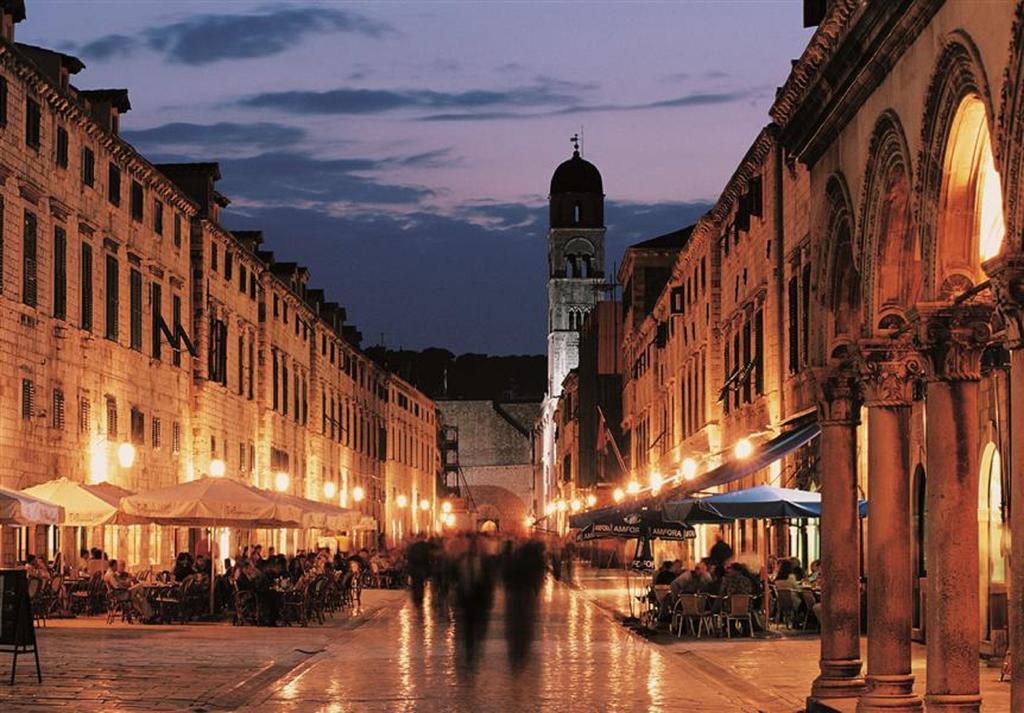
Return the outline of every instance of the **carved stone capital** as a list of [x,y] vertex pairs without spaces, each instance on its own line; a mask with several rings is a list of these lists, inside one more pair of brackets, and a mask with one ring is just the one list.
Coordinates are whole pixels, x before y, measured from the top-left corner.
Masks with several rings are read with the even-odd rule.
[[857,373],[853,369],[843,368],[815,368],[811,373],[814,386],[820,421],[823,425],[838,424],[854,426],[859,423],[860,408],[862,401],[862,395]]
[[864,405],[871,407],[891,407],[910,406],[914,399],[916,385],[922,381],[926,373],[926,362],[910,338],[891,339],[863,339],[859,344],[860,354],[858,364],[864,396]]
[[965,381],[980,380],[983,351],[993,342],[992,320],[995,310],[994,304],[973,302],[968,304],[922,303],[915,308],[918,324],[917,340],[922,353],[928,361],[930,379],[949,381]]
[[1024,349],[1024,254],[1000,256],[989,261],[983,265],[985,272],[989,275],[997,310],[1002,318],[1005,328],[1005,342],[1008,349]]

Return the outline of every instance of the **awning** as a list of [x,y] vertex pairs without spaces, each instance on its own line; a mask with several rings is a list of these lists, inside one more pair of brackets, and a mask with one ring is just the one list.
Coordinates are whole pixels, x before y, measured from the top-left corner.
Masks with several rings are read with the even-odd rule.
[[78,483],[62,477],[22,490],[25,494],[52,502],[64,508],[63,525],[89,527],[111,524],[135,524],[140,521],[119,511],[120,500],[133,494],[129,491],[109,483],[88,484]]
[[742,459],[732,459],[694,479],[685,483],[682,487],[689,492],[696,492],[725,484],[742,478],[768,466],[773,462],[795,451],[809,442],[819,435],[821,430],[817,421],[812,421],[780,435],[771,440],[757,446],[749,457]]
[[0,525],[14,525],[19,526],[59,524],[65,515],[62,507],[49,501],[20,492],[0,488]]

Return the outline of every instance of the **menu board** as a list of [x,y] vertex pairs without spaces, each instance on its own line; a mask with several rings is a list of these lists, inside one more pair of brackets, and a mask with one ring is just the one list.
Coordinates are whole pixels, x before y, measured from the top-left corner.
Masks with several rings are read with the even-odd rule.
[[0,650],[15,655],[12,662],[11,681],[13,685],[18,654],[34,652],[36,660],[37,674],[41,682],[32,613],[32,606],[28,591],[28,580],[24,570],[5,569],[0,571]]

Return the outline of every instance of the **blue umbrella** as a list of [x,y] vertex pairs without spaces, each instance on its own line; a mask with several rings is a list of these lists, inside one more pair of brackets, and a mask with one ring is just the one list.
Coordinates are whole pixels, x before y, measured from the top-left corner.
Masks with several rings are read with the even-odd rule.
[[[701,503],[711,506],[715,511],[728,518],[741,519],[819,518],[821,513],[821,493],[802,490],[762,485],[742,490],[713,495],[700,499]],[[689,513],[690,503],[693,499],[666,502],[663,507],[665,520],[674,520],[677,514],[684,512]],[[860,503],[860,517],[866,516],[866,501]]]

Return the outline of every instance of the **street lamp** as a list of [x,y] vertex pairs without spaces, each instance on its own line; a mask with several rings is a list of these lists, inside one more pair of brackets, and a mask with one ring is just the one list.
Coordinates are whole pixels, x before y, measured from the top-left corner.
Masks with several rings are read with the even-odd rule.
[[557,510],[560,512],[564,512],[568,509],[568,504],[563,500],[558,500],[556,503]]
[[586,503],[588,507],[593,507],[597,502],[597,497],[593,494],[589,494],[586,499]]
[[407,497],[403,494],[399,494],[396,498],[396,504],[398,508],[404,508],[408,506],[408,501]]
[[527,515],[524,520],[524,524],[527,529],[532,528],[535,523],[535,519],[532,515]]
[[454,527],[456,523],[456,518],[454,513],[448,513],[444,519],[445,524],[449,527]]
[[639,494],[640,486],[639,482],[635,480],[631,480],[627,485],[626,492],[631,495],[636,495],[638,492]]
[[333,499],[336,493],[336,484],[332,481],[326,481],[323,485],[323,490],[325,498],[329,499]]
[[682,464],[682,471],[683,477],[687,480],[693,480],[696,476],[698,468],[697,462],[692,458],[687,457]]
[[578,498],[571,501],[571,508],[572,512],[578,512],[582,507],[582,503]]
[[226,469],[224,461],[220,459],[214,459],[210,462],[209,469],[209,474],[213,477],[223,477]]
[[550,515],[552,514],[557,510],[555,502],[548,502],[545,506],[545,515]]
[[734,446],[734,454],[737,459],[747,459],[753,452],[753,446],[749,439],[745,438],[741,438]]
[[352,493],[352,497],[354,502],[360,502],[364,499],[365,495],[364,489],[360,486],[354,486]]
[[625,498],[625,494],[624,490],[620,487],[614,488],[613,494],[612,496],[615,503],[621,502]]
[[284,492],[289,488],[290,478],[286,472],[280,471],[275,474],[274,484],[277,491]]
[[421,511],[426,511],[430,509],[430,502],[424,498],[420,500],[419,505]]
[[136,455],[136,449],[130,442],[122,442],[117,449],[117,456],[119,464],[123,468],[131,468],[134,463]]
[[441,502],[441,512],[446,515],[452,512],[452,504],[446,500]]

